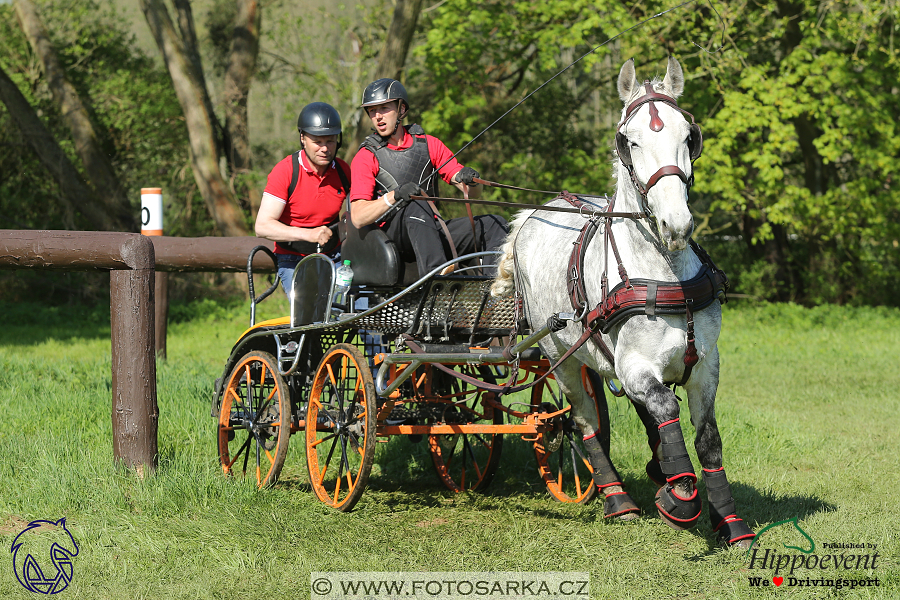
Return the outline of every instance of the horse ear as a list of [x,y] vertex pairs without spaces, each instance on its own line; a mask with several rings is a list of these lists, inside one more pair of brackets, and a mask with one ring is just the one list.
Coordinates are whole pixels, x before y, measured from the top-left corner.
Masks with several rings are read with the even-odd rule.
[[629,101],[639,84],[636,78],[633,58],[625,62],[620,71],[617,85],[620,98],[625,104]]
[[668,60],[667,71],[663,82],[666,89],[671,92],[673,98],[677,99],[683,92],[684,88],[684,77],[682,68],[679,62],[673,56],[669,56]]

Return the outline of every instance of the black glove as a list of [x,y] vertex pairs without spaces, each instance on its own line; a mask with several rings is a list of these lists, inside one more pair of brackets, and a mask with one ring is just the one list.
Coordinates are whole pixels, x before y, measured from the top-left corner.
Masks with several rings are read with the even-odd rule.
[[460,183],[470,186],[474,184],[474,179],[481,177],[479,173],[471,167],[465,166],[458,172],[456,176],[456,180]]
[[411,201],[410,195],[422,195],[419,184],[410,182],[402,185],[394,191],[394,201],[395,199],[394,207],[399,210]]

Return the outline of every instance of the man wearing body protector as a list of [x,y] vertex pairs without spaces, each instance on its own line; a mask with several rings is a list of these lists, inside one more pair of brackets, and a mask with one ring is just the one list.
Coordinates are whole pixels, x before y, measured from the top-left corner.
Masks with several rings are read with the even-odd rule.
[[330,104],[315,102],[303,107],[298,119],[301,149],[280,161],[269,174],[256,220],[255,231],[258,236],[275,241],[279,277],[287,293],[293,270],[302,257],[315,252],[321,252],[337,258],[340,242],[336,227],[341,209],[350,187],[349,178],[350,169],[347,163],[335,156],[341,144],[341,121],[338,113]]
[[397,245],[406,262],[415,259],[421,277],[453,257],[452,243],[458,255],[496,249],[503,243],[509,227],[503,218],[495,215],[474,216],[474,225],[467,217],[444,222],[426,201],[409,199],[411,195],[421,195],[422,190],[429,196],[437,196],[437,176],[429,178],[436,169],[444,181],[475,197],[481,190],[473,179],[480,176],[474,169],[460,165],[452,156],[452,152],[438,139],[425,133],[419,125],[402,126],[402,121],[409,109],[406,91],[401,83],[392,79],[379,79],[365,88],[361,104],[376,131],[366,138],[352,162],[351,219],[356,227],[377,223]]

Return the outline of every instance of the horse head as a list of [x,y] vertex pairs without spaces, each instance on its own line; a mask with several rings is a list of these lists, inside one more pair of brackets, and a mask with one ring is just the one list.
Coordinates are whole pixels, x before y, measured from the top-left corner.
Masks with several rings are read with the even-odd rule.
[[55,594],[67,587],[72,578],[73,572],[72,560],[80,552],[71,532],[66,528],[65,517],[57,521],[38,520],[30,522],[27,528],[18,534],[14,540],[11,549],[16,577],[25,588],[33,592],[48,594]]
[[671,253],[685,249],[694,227],[693,218],[688,207],[688,192],[693,179],[692,161],[699,157],[702,146],[702,136],[691,115],[677,106],[677,99],[684,90],[684,78],[681,66],[675,58],[669,57],[665,79],[640,82],[636,78],[633,58],[626,62],[621,69],[618,79],[618,93],[624,105],[616,136],[616,150],[620,163],[620,190],[624,171],[629,175],[642,209],[656,220],[660,241]]

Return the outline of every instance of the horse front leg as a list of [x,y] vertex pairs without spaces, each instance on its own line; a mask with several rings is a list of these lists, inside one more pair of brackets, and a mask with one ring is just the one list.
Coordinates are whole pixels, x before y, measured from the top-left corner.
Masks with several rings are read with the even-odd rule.
[[[573,360],[568,360],[556,370],[556,377],[561,389],[571,403],[573,419],[583,435],[583,442],[591,466],[593,482],[604,496],[604,518],[618,518],[622,520],[632,520],[641,511],[623,487],[621,477],[612,463],[609,454],[599,439],[604,432],[599,431],[599,420],[593,400],[585,390],[581,377],[581,364]],[[596,394],[603,394],[603,383],[601,377],[592,382]]]
[[718,430],[714,407],[718,380],[718,353],[715,349],[703,362],[699,364],[686,388],[688,394],[691,419],[696,431],[695,447],[702,469],[702,474],[706,485],[711,524],[721,543],[748,548],[755,535],[746,523],[736,515],[735,503],[723,465],[721,437]]
[[[643,418],[652,448],[658,438],[656,453],[659,459],[659,469],[664,480],[656,495],[656,506],[661,519],[675,529],[686,529],[695,526],[701,512],[701,503],[696,486],[697,478],[687,450],[679,418],[679,404],[674,392],[664,385],[655,373],[652,365],[641,365],[639,361],[620,361],[620,364],[630,364],[621,375],[628,395],[636,404],[640,416],[641,411],[638,405],[643,405],[656,428],[655,436],[648,419]],[[652,474],[648,463],[648,473],[653,479],[657,472]]]

